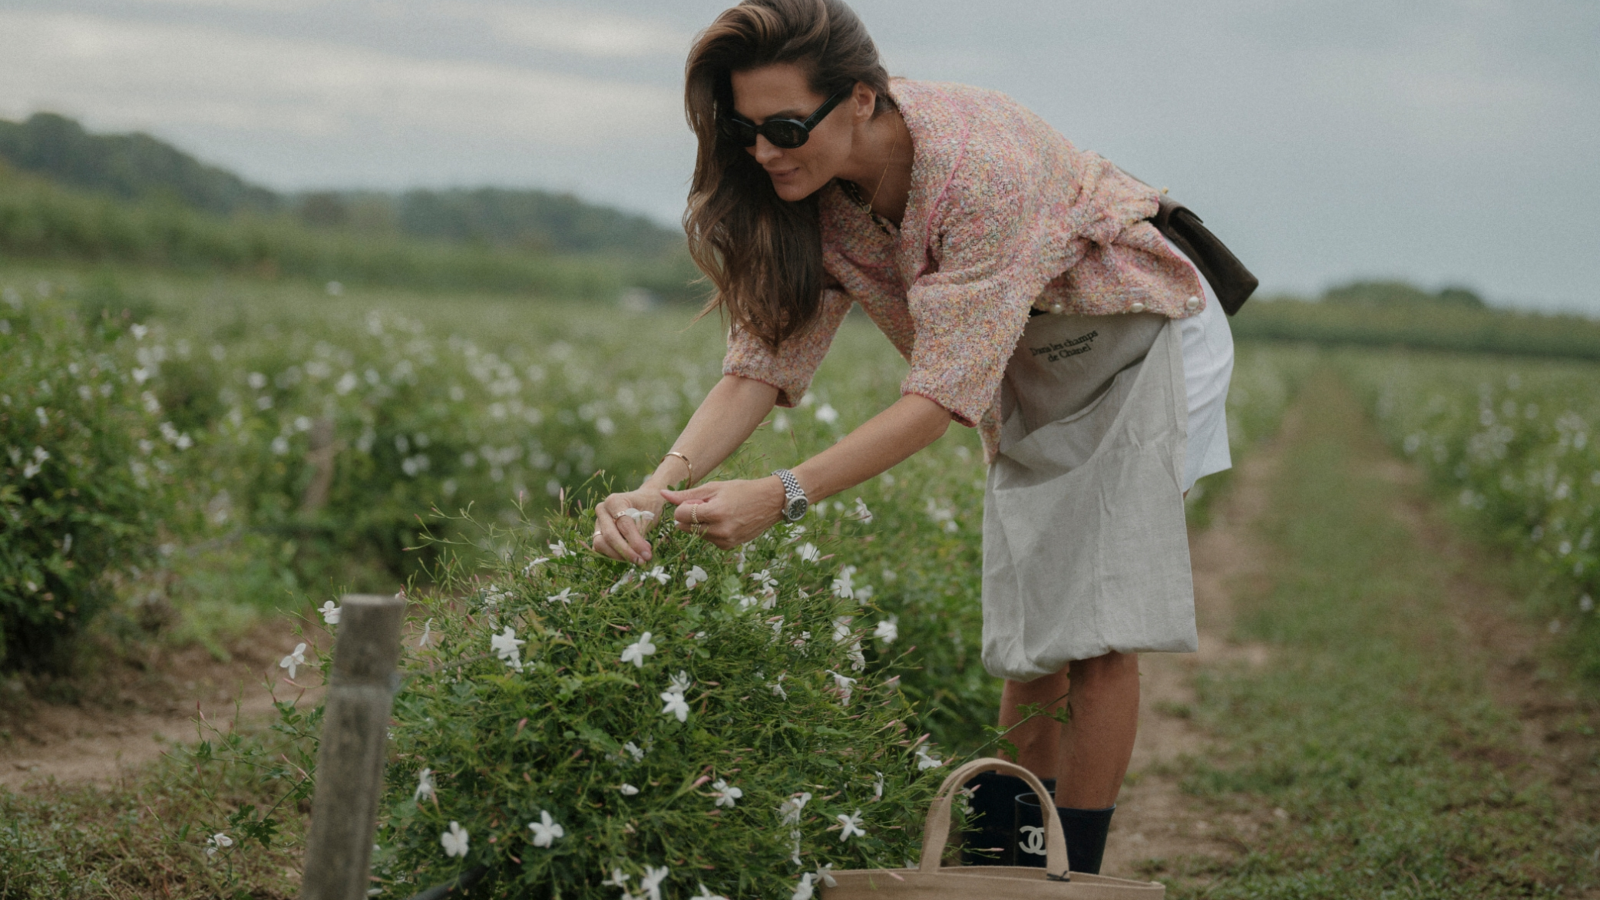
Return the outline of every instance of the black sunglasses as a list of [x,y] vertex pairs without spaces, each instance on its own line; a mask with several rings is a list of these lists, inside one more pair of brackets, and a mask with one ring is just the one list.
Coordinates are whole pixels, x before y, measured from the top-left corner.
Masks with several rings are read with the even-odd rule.
[[776,118],[768,119],[759,126],[732,112],[721,119],[721,129],[726,137],[743,147],[755,146],[758,135],[766,137],[774,146],[784,149],[798,148],[807,142],[811,130],[843,100],[853,92],[853,85],[838,92],[827,100],[803,121],[792,119]]

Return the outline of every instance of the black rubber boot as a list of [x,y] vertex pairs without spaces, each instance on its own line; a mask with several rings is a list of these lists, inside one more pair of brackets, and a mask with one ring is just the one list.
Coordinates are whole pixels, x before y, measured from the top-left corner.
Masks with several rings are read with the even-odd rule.
[[1099,874],[1111,819],[1116,807],[1114,805],[1105,809],[1090,810],[1058,807],[1057,811],[1062,825],[1068,853],[1070,871],[1091,874]]
[[[971,826],[963,833],[962,864],[967,866],[988,865],[1015,865],[1016,849],[1012,836],[1016,829],[1015,821],[1016,799],[1020,794],[1033,795],[1023,778],[995,772],[979,774],[963,786],[975,792],[968,802],[975,814]],[[1046,787],[1053,792],[1056,779],[1042,779]]]

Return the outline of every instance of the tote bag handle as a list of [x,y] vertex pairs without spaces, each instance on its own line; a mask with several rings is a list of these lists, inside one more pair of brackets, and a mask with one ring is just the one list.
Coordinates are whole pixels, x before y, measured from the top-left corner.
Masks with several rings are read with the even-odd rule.
[[[937,875],[949,838],[952,808],[956,793],[967,780],[982,772],[997,771],[1021,777],[1042,801],[1051,796],[1042,783],[1032,772],[1018,765],[996,758],[984,758],[965,763],[948,775],[932,802],[926,821],[919,872]],[[1048,813],[1044,817],[1046,852],[1046,872],[1066,877],[1069,866],[1065,843],[1058,816]],[[1049,806],[1053,814],[1053,799]]]

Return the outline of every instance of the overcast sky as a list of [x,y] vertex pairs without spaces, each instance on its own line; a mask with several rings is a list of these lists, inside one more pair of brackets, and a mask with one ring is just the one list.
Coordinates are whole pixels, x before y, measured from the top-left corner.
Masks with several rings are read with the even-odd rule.
[[[1081,147],[1096,151],[1194,207],[1273,290],[1310,292],[1357,277],[1401,277],[1429,287],[1461,283],[1502,304],[1600,313],[1600,8],[1595,0],[1219,0],[1215,2],[1032,0],[856,0],[892,74],[962,82],[1003,90],[1038,112]],[[261,184],[280,189],[494,185],[559,189],[675,222],[682,208],[694,148],[681,114],[681,70],[688,43],[728,0],[61,0],[0,0],[0,117],[17,119],[41,108],[79,117],[93,130],[145,130]]]

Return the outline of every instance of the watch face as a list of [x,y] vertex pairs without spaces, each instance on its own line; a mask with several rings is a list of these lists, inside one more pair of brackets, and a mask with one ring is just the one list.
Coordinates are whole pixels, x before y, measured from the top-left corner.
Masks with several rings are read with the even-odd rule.
[[790,498],[784,508],[784,514],[787,519],[791,521],[795,521],[801,518],[807,510],[808,506],[808,502],[806,498],[802,496]]

